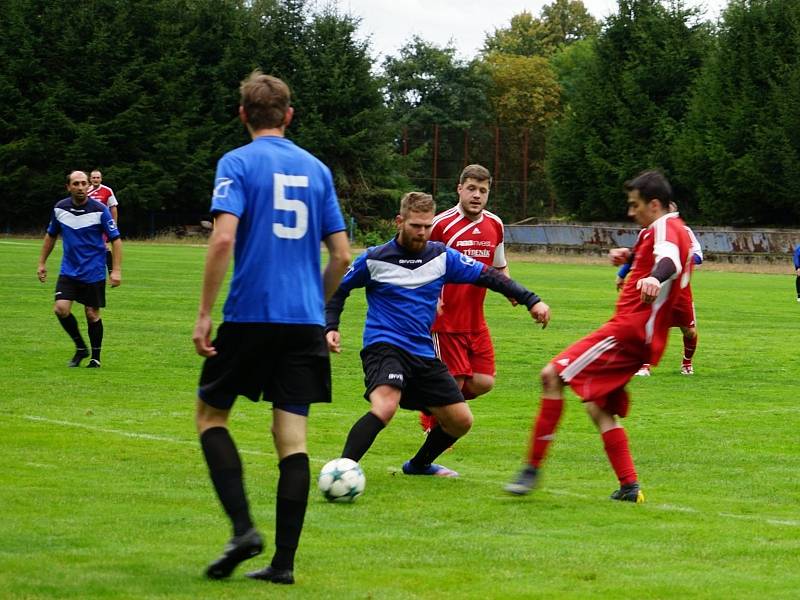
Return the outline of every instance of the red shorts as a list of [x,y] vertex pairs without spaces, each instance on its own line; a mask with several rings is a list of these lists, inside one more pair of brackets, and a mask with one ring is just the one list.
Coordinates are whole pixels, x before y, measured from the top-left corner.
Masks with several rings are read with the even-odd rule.
[[494,351],[489,329],[487,328],[478,332],[470,333],[459,333],[433,332],[432,336],[437,356],[444,362],[453,377],[471,377],[475,373],[487,374],[494,377],[496,373]]
[[684,293],[677,298],[671,312],[671,327],[694,327],[696,323],[696,318],[694,306],[691,294]]
[[634,352],[629,348],[623,347],[612,334],[612,328],[604,326],[565,349],[551,361],[563,381],[571,386],[574,392],[585,402],[591,401],[611,413],[623,417],[627,415],[629,407],[629,397],[624,387],[644,362],[648,361],[649,355],[645,345],[640,351]]

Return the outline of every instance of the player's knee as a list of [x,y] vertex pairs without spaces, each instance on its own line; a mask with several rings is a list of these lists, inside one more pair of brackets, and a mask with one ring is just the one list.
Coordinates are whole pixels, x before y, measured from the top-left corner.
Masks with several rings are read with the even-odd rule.
[[555,368],[552,363],[548,363],[540,372],[540,377],[543,388],[551,388],[557,384],[559,377],[557,372]]
[[69,307],[61,306],[60,304],[56,303],[53,308],[54,313],[57,317],[62,319],[68,317],[71,311]]
[[473,398],[487,393],[493,389],[495,382],[495,377],[488,375],[474,375],[471,379],[467,380],[464,387],[464,391],[468,392]]
[[89,322],[97,322],[100,318],[100,310],[96,308],[86,306],[85,309],[85,313],[86,317]]

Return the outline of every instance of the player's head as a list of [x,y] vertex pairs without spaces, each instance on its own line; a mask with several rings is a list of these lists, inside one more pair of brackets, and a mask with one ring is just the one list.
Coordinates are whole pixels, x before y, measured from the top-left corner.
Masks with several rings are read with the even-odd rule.
[[670,183],[660,171],[654,170],[646,170],[624,183],[624,189],[627,193],[628,216],[644,227],[648,226],[654,221],[669,211],[669,205],[672,200],[672,189]]
[[97,187],[102,183],[102,172],[98,169],[94,169],[96,170],[91,171],[89,179],[91,185]]
[[256,69],[245,79],[240,84],[240,118],[252,132],[265,129],[281,129],[288,126],[294,111],[290,105],[291,95],[288,85],[277,77],[267,75]]
[[459,183],[457,187],[457,191],[459,198],[459,203],[462,210],[467,216],[475,219],[480,216],[487,203],[492,179],[488,169],[478,164],[472,164],[464,168],[459,178]]
[[74,202],[81,204],[86,201],[86,194],[89,186],[89,182],[85,172],[76,170],[69,173],[67,177],[67,184],[66,186]]
[[435,213],[436,205],[431,195],[420,192],[409,192],[401,199],[400,212],[396,218],[396,222],[398,230],[398,243],[410,251],[419,252],[423,250],[430,236],[433,225],[433,220]]

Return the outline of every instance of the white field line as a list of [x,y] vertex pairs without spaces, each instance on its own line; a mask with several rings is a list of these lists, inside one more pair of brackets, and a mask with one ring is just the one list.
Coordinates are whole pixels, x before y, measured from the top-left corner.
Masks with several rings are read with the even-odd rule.
[[[129,438],[185,445],[200,446],[196,440],[183,440],[171,437],[106,428],[74,422],[31,415],[22,415],[21,418],[31,421],[82,429],[94,431],[100,433],[116,435]],[[767,516],[749,515],[743,515],[726,512],[717,512],[716,515],[722,518],[760,522],[783,527],[800,527],[800,520],[775,518]],[[669,504],[646,503],[647,508],[670,512],[677,512],[697,514],[703,512],[691,507]],[[557,496],[562,496],[580,499],[593,500],[594,496],[562,490],[551,489],[541,491]],[[261,456],[272,456],[273,454],[255,450],[238,449],[240,453]],[[494,484],[501,486],[507,482],[489,480]],[[322,463],[327,459],[312,459],[311,462]],[[514,500],[513,496],[508,495],[503,497],[509,500]]]

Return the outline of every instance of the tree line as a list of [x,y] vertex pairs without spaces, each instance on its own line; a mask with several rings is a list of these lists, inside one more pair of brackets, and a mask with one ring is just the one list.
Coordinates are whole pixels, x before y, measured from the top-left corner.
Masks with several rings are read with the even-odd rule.
[[[500,186],[492,206],[505,218],[539,217],[590,220],[624,220],[621,183],[642,168],[659,167],[673,180],[682,211],[698,225],[800,225],[800,54],[800,4],[794,0],[731,0],[716,24],[676,0],[618,0],[618,10],[604,21],[595,21],[580,0],[555,0],[536,15],[525,12],[487,35],[479,55],[465,60],[451,46],[440,47],[416,36],[378,64],[359,30],[359,18],[301,0],[0,0],[0,16],[5,34],[0,40],[0,181],[13,195],[0,208],[0,231],[15,232],[43,227],[54,201],[62,196],[67,170],[100,168],[119,198],[125,234],[146,234],[168,214],[194,220],[208,209],[215,163],[224,152],[249,140],[237,118],[238,82],[255,67],[283,78],[292,88],[296,117],[287,135],[330,165],[344,210],[366,232],[394,216],[400,195],[412,188],[432,189],[429,166],[434,149],[449,166],[436,195],[446,205],[465,157],[492,167],[495,156],[472,155],[454,144],[433,147],[432,128],[464,133],[463,139],[502,130],[520,133],[503,137],[503,152],[522,158],[526,184],[524,210],[518,188]],[[488,142],[471,144],[477,153],[485,155]],[[409,130],[421,141],[408,148]]]

